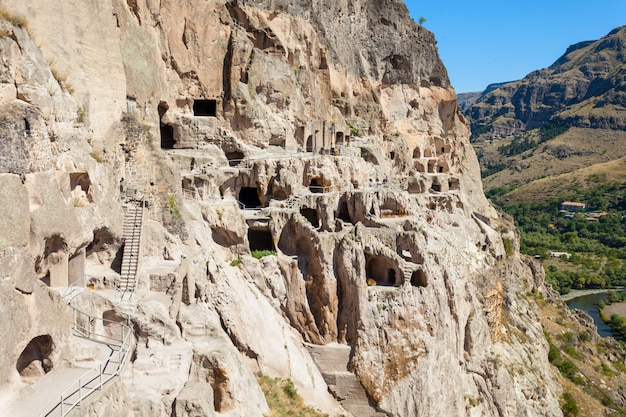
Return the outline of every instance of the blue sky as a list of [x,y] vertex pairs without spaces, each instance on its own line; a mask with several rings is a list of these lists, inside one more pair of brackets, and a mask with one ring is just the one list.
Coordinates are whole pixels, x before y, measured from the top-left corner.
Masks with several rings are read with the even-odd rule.
[[525,0],[476,0],[472,1],[450,0],[446,1],[426,0],[404,0],[416,22],[422,16],[427,19],[424,26],[435,34],[438,44],[439,53],[448,71],[451,82],[457,93],[483,90],[489,83],[517,80],[534,70],[548,67],[563,54],[569,45],[583,41],[599,39],[618,26],[626,25],[626,0]]

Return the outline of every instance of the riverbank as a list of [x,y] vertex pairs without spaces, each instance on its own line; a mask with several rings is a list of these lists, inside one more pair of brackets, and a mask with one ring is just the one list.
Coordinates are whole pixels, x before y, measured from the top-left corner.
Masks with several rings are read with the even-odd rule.
[[587,295],[603,293],[613,290],[624,290],[621,286],[620,288],[600,289],[577,290],[571,290],[568,294],[561,295],[561,299],[564,301],[572,300],[571,299]]

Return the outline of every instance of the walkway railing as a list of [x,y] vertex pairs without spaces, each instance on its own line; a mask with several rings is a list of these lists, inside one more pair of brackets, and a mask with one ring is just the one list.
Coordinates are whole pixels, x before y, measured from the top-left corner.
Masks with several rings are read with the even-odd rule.
[[[122,323],[90,316],[70,306],[72,310],[73,324],[72,329],[82,336],[92,340],[103,342],[110,346],[116,347],[106,361],[95,366],[69,385],[54,402],[44,408],[39,417],[67,416],[74,408],[82,406],[83,402],[94,392],[102,390],[103,385],[121,373],[130,349],[132,332],[130,328]],[[118,335],[107,334],[103,331],[97,331],[95,326],[98,322],[102,323],[102,329],[110,329],[119,326]]]

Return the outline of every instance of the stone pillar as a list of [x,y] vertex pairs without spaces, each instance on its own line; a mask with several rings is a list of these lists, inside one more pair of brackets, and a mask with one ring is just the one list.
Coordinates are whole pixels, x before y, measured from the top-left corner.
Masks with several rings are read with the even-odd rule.
[[66,254],[60,259],[58,263],[50,267],[50,287],[67,287],[69,282],[68,281],[68,263],[69,255]]
[[69,261],[68,269],[69,285],[72,286],[78,286],[83,287],[86,285],[85,280],[85,249],[83,248],[73,257]]

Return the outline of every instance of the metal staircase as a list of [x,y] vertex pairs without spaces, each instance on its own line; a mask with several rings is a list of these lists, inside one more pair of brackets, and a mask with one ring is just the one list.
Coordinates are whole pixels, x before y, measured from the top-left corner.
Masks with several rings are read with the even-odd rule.
[[121,271],[120,284],[119,289],[121,293],[121,300],[132,298],[135,289],[137,272],[139,264],[143,217],[143,201],[136,203],[129,203],[127,206],[123,229],[124,248],[123,253]]

